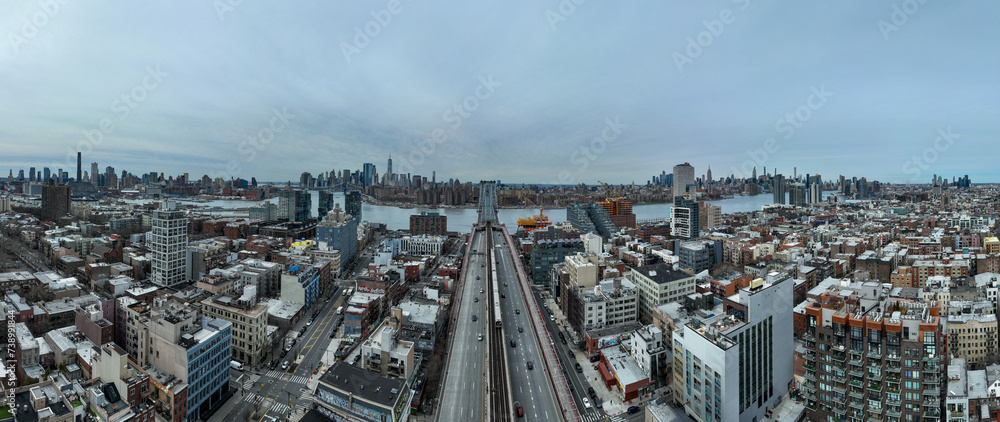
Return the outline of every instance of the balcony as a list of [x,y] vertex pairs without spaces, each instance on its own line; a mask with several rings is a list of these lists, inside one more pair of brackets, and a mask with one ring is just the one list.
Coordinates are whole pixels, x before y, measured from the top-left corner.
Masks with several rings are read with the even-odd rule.
[[853,354],[850,361],[849,362],[851,366],[855,367],[859,367],[859,368],[863,366],[863,362],[860,357],[856,358]]
[[847,359],[844,353],[835,353],[831,355],[831,356],[833,360],[839,362],[842,364],[847,361],[845,360]]
[[844,395],[847,394],[847,390],[843,387],[840,387],[835,385],[833,386],[832,387],[832,391],[836,392],[836,393]]
[[849,401],[849,405],[854,408],[864,409],[865,405],[863,395],[855,392],[853,390],[850,394],[851,398],[856,399]]
[[808,332],[806,332],[802,334],[801,338],[806,341],[815,343],[815,337],[811,334]]
[[940,411],[938,410],[932,410],[934,411],[929,410],[925,410],[923,414],[924,418],[931,419],[938,419],[940,416]]
[[901,401],[897,399],[886,398],[886,405],[889,406],[899,406],[901,405]]
[[804,378],[808,381],[815,382],[816,380],[815,374],[814,374],[807,372],[806,372],[804,376]]
[[873,407],[868,409],[874,418],[875,417],[882,412],[882,409],[880,408],[875,408]]
[[941,392],[939,388],[936,387],[932,388],[927,388],[925,387],[923,391],[922,395],[925,396],[939,397]]
[[849,394],[850,397],[856,399],[863,400],[864,398],[864,394],[863,390],[858,390],[852,389]]
[[803,364],[803,366],[806,370],[811,371],[816,371],[816,369],[815,365],[811,365],[808,363]]
[[886,366],[885,368],[887,372],[890,372],[898,374],[901,372],[901,367],[899,366]]
[[879,384],[870,384],[866,387],[874,391],[881,391],[881,385]]
[[901,412],[897,410],[893,410],[891,409],[886,411],[885,416],[889,418],[893,418],[897,419],[901,418]]
[[813,353],[807,353],[803,355],[803,357],[806,361],[815,362],[816,358],[815,354]]
[[863,377],[864,375],[864,373],[860,370],[858,370],[852,369],[848,371],[849,375],[856,377]]
[[882,356],[880,352],[878,351],[869,351],[867,355],[870,359],[881,359]]
[[892,362],[899,362],[900,360],[900,356],[896,355],[889,355],[885,358]]
[[933,356],[933,357],[924,355],[926,356],[923,357],[923,362],[928,363],[937,363],[941,360],[939,356]]

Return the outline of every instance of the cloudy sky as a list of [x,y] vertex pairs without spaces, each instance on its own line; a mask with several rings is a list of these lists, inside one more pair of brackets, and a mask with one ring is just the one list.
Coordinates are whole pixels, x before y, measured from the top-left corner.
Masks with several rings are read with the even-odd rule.
[[266,2],[239,0],[115,2],[60,0],[10,0],[0,7],[0,176],[30,166],[75,169],[75,151],[82,150],[85,171],[93,161],[132,172],[251,177],[270,181],[297,180],[301,171],[319,172],[374,163],[381,174],[391,153],[396,171],[472,180],[538,183],[641,183],[680,162],[691,162],[700,176],[710,164],[715,177],[757,169],[818,173],[830,180],[841,174],[891,182],[927,182],[932,174],[970,176],[974,182],[1000,182],[995,164],[1000,120],[1000,26],[994,25],[1000,2],[768,2],[753,0],[690,2],[603,2],[576,0],[491,3],[449,1]]

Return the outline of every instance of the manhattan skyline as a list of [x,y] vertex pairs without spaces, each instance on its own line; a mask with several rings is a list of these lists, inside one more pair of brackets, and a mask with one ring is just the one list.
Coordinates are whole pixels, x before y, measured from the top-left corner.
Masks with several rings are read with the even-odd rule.
[[1000,181],[988,160],[997,136],[996,67],[1000,58],[983,51],[1000,33],[987,19],[1000,5],[903,2],[844,6],[728,1],[681,7],[651,3],[619,6],[563,1],[489,9],[471,5],[445,6],[406,1],[353,5],[297,4],[295,8],[235,2],[180,5],[164,2],[136,5],[17,2],[0,26],[7,35],[0,48],[0,108],[6,118],[0,129],[0,169],[59,168],[73,172],[77,150],[86,160],[137,173],[154,170],[166,173],[294,181],[300,172],[352,168],[371,161],[382,171],[390,153],[397,173],[431,174],[468,181],[500,179],[507,183],[645,183],[648,176],[688,160],[700,176],[710,165],[716,178],[744,171],[746,163],[782,172],[857,175],[892,183],[928,183],[932,175],[968,176],[978,183]]

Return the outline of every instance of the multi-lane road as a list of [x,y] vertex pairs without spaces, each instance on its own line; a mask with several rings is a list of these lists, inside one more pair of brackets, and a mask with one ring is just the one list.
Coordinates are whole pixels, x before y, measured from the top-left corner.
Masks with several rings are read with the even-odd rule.
[[486,297],[484,290],[489,279],[487,275],[486,258],[482,253],[486,247],[484,232],[474,230],[467,264],[463,271],[460,290],[453,299],[455,308],[454,319],[450,325],[453,330],[450,337],[450,351],[444,379],[444,388],[440,396],[438,421],[478,421],[484,419],[484,366],[486,339],[479,340],[479,335],[487,336],[485,327],[489,326]]
[[[243,373],[242,391],[238,391],[230,400],[240,400],[239,404],[226,415],[225,420],[246,420],[248,416],[254,413],[258,405],[265,408],[264,413],[257,413],[258,420],[268,416],[280,419],[294,409],[311,406],[312,398],[310,392],[312,388],[306,384],[314,369],[318,368],[330,341],[330,332],[334,329],[335,311],[343,302],[339,289],[335,289],[329,303],[319,302],[320,314],[299,339],[286,357],[279,359],[289,361],[290,365],[287,370],[282,370],[280,366],[273,370],[266,368],[258,372],[248,370]],[[298,366],[292,365],[298,355],[305,355]],[[280,354],[280,344],[272,355],[277,358]],[[309,318],[303,318],[296,328],[300,328]]]
[[[557,402],[547,371],[534,326],[531,324],[525,297],[504,236],[501,231],[495,231],[493,235],[497,265],[498,279],[501,283],[500,287],[504,329],[506,336],[511,385],[514,400],[521,405],[524,411],[524,421],[547,421],[560,420],[563,414]],[[517,346],[509,346],[512,338]],[[531,361],[532,369],[527,366]]]

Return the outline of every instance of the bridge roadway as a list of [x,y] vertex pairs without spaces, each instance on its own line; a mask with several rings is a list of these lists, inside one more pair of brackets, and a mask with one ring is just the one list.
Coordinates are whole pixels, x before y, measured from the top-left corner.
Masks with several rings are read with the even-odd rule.
[[[548,374],[549,369],[541,351],[534,325],[530,321],[525,296],[518,278],[505,236],[500,230],[494,230],[493,235],[493,243],[500,246],[496,248],[497,269],[502,296],[501,305],[503,311],[504,331],[507,335],[508,359],[513,397],[514,401],[522,405],[525,414],[523,420],[528,421],[550,421],[563,420],[564,413],[560,408]],[[516,347],[510,347],[510,338],[515,341]],[[533,369],[528,369],[527,362],[532,362]],[[552,368],[558,372],[560,368]]]
[[[487,335],[486,329],[490,323],[486,306],[490,306],[485,294],[480,292],[487,287],[488,277],[486,265],[486,257],[481,253],[486,247],[485,232],[473,230],[473,237],[468,250],[468,261],[463,268],[460,278],[459,290],[453,298],[454,318],[449,324],[450,336],[450,344],[443,388],[437,414],[439,421],[477,421],[484,420],[484,365],[486,341],[480,341],[478,337],[480,333]],[[474,314],[477,321],[471,321]]]

